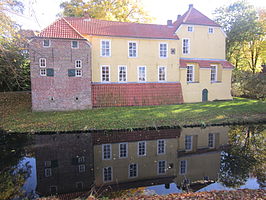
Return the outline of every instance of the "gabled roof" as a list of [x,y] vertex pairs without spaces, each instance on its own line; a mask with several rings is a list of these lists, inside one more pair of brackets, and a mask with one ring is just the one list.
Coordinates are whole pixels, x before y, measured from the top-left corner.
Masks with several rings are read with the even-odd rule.
[[84,39],[84,37],[73,27],[63,18],[60,18],[52,24],[43,30],[41,32],[38,36],[39,37],[59,38],[79,39]]
[[211,68],[209,67],[213,64],[220,64],[223,68],[230,69],[234,68],[234,66],[229,62],[225,60],[206,59],[198,59],[184,58],[180,58],[180,67],[183,68],[187,67],[187,64],[190,63],[196,63],[198,64],[200,68]]
[[177,29],[181,24],[201,25],[212,26],[214,26],[220,27],[220,25],[213,21],[193,7],[193,5],[190,5],[189,10],[175,21],[173,24]]
[[95,35],[108,36],[131,37],[147,38],[164,39],[179,39],[175,34],[175,27],[169,27],[166,25],[147,24],[133,23],[125,22],[109,21],[90,18],[84,18],[66,17],[65,19],[83,35]]

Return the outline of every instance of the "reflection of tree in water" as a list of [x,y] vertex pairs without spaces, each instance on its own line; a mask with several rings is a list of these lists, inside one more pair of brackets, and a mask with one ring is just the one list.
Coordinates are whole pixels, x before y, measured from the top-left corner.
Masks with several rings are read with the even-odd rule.
[[236,126],[231,128],[228,134],[229,138],[229,147],[223,152],[221,162],[220,176],[220,180],[225,186],[230,187],[238,187],[244,184],[251,175],[256,176],[260,187],[265,187],[266,179],[266,146],[265,142],[266,138],[266,132],[265,125],[254,125],[250,126]]
[[0,171],[0,200],[11,199],[23,195],[23,191],[21,189],[27,178],[30,174],[30,167],[27,163],[22,166],[18,167],[18,165],[23,158],[26,154],[26,150],[25,148],[29,143],[30,136],[23,134],[7,134],[0,130]]

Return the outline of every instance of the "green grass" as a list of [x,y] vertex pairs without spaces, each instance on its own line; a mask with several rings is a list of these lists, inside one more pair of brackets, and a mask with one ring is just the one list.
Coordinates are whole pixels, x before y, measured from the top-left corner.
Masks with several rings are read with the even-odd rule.
[[226,101],[188,104],[155,106],[131,107],[120,107],[102,108],[79,111],[57,112],[32,112],[31,107],[29,94],[21,93],[2,93],[0,96],[0,107],[1,127],[6,130],[15,131],[59,131],[91,129],[112,129],[131,128],[150,127],[198,124],[204,123],[206,124],[228,122],[247,121],[266,120],[266,102],[262,101],[239,98],[236,98],[232,101]]

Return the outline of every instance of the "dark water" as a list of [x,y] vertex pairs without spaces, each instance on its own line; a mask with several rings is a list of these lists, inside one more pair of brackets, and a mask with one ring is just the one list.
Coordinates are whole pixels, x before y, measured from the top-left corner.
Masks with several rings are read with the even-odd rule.
[[26,196],[30,199],[53,195],[57,195],[69,199],[79,196],[87,196],[91,194],[98,197],[119,197],[124,195],[155,194],[166,194],[193,191],[231,190],[239,188],[247,188],[252,189],[265,188],[266,184],[266,147],[265,143],[266,137],[266,124],[262,125],[209,127],[205,128],[191,128],[142,131],[103,133],[105,132],[32,135],[28,134],[1,134],[0,147],[1,157],[0,162],[1,166],[0,183],[0,200],[16,198],[21,199]]

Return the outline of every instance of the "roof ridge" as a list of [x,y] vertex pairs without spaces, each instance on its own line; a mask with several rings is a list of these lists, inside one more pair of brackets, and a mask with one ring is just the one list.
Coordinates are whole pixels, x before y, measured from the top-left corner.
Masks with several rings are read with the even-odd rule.
[[189,16],[193,8],[192,6],[188,11],[186,15],[182,21],[181,23],[185,23],[185,22]]
[[63,17],[61,18],[74,30],[77,34],[83,38],[84,38],[79,32],[76,28],[75,28]]

